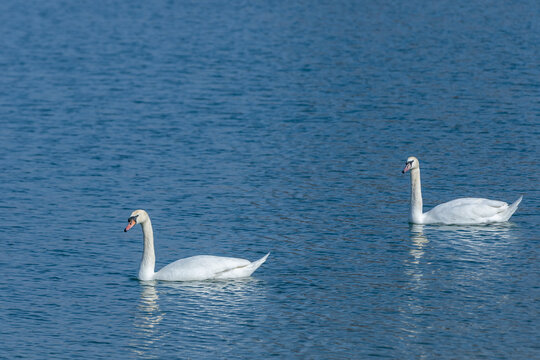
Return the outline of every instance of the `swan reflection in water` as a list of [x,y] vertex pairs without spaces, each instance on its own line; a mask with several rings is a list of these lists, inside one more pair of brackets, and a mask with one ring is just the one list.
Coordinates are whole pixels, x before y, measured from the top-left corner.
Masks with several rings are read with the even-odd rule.
[[134,320],[134,326],[136,335],[134,341],[131,345],[134,352],[139,356],[144,356],[145,354],[152,346],[156,342],[163,336],[159,330],[159,325],[164,318],[164,313],[161,311],[158,303],[159,297],[156,287],[156,282],[154,281],[142,283],[141,290],[140,299],[136,309],[136,314]]
[[411,245],[409,251],[411,257],[406,259],[405,262],[408,266],[406,266],[405,271],[406,275],[410,277],[410,283],[411,289],[416,290],[420,289],[425,285],[423,281],[424,275],[421,261],[425,254],[426,248],[429,244],[429,240],[424,233],[424,225],[410,224],[410,235]]
[[412,263],[415,264],[419,264],[420,259],[424,256],[424,248],[429,242],[428,238],[423,234],[424,225],[411,224],[410,230],[411,234],[411,241],[413,245],[409,251],[413,258]]
[[[514,231],[515,225],[508,223],[501,224],[465,226],[410,225],[408,252],[404,258],[403,273],[407,279],[405,289],[399,307],[401,318],[401,328],[406,335],[401,338],[405,346],[414,347],[418,352],[417,357],[429,356],[423,347],[418,347],[418,342],[430,338],[430,328],[436,320],[425,315],[437,315],[437,309],[454,306],[453,312],[460,314],[460,306],[464,289],[481,289],[489,291],[484,282],[485,278],[500,278],[505,276],[505,265],[520,249],[516,245],[517,237]],[[461,324],[457,323],[451,325],[460,328]],[[452,320],[440,319],[437,320],[451,322]]]
[[[469,262],[479,264],[483,264],[492,271],[497,271],[497,264],[504,260],[514,252],[513,245],[516,239],[512,231],[514,225],[510,223],[500,224],[458,226],[452,225],[443,225],[439,226],[410,224],[410,257],[404,261],[408,264],[406,272],[417,285],[423,285],[419,282],[423,279],[424,270],[433,273],[432,264],[436,264],[441,261],[456,261],[465,263]],[[470,268],[464,267],[465,271],[477,272],[478,268]],[[427,251],[431,251],[427,260],[422,261]]]
[[193,281],[163,282],[158,283],[165,292],[166,289],[171,290],[178,290],[187,292],[191,294],[204,297],[208,299],[223,300],[223,298],[233,294],[241,298],[245,297],[249,297],[253,295],[253,291],[258,290],[258,285],[260,285],[261,281],[253,277],[245,277],[236,279]]
[[[265,293],[262,280],[250,277],[230,280],[197,281],[189,282],[160,282],[160,287],[172,310],[183,315],[182,320],[197,326],[200,331],[206,327],[210,328],[233,322],[240,325],[244,318],[249,316],[253,304],[261,300]],[[183,301],[177,301],[178,296]]]
[[511,231],[515,226],[511,223],[499,223],[501,224],[480,225],[458,226],[439,226],[434,229],[440,232],[440,238],[450,244],[457,246],[461,246],[466,245],[483,254],[487,252],[493,251],[500,247],[504,247],[513,244],[514,238]]
[[426,232],[429,231],[429,237],[435,242],[439,252],[450,247],[451,257],[457,256],[457,260],[468,260],[472,259],[479,261],[491,255],[497,255],[501,248],[509,247],[513,242],[514,238],[511,231],[514,225],[510,223],[500,223],[502,224],[480,225],[468,225],[464,226],[454,225],[422,225],[410,224],[410,238],[412,247],[409,251],[413,258],[409,263],[418,264],[425,253],[425,249],[429,242]]
[[146,357],[159,356],[160,339],[169,336],[174,332],[176,340],[179,345],[185,342],[191,344],[192,350],[199,346],[204,347],[209,338],[214,336],[216,331],[220,332],[227,328],[233,329],[238,326],[250,326],[258,321],[263,321],[258,317],[265,316],[264,312],[254,311],[261,308],[256,304],[266,296],[263,285],[264,281],[251,277],[231,280],[196,281],[177,282],[155,281],[141,282],[141,293],[134,322],[135,332],[131,346],[136,355]]
[[[503,262],[512,252],[512,245],[515,239],[511,230],[515,226],[509,223],[501,224],[457,226],[453,225],[410,225],[410,248],[408,253],[412,256],[405,260],[406,265],[405,272],[410,278],[412,289],[421,289],[427,285],[424,273],[432,274],[440,268],[440,261],[451,262],[485,264],[489,271],[497,271],[498,260]],[[460,267],[470,275],[480,276],[479,267]]]
[[144,320],[142,326],[143,328],[148,329],[152,329],[160,323],[163,318],[163,314],[160,310],[158,302],[159,298],[155,285],[155,282],[152,281],[151,284],[146,284],[142,285],[140,302],[138,306],[139,313],[141,316],[140,318]]

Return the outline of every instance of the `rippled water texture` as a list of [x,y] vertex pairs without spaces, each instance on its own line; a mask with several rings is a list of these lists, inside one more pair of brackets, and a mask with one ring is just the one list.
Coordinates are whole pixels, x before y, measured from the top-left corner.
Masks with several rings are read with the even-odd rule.
[[[540,29],[538,1],[286,1],[112,1],[66,2],[54,1],[6,2],[0,3],[0,210],[3,226],[0,257],[0,358],[109,359],[131,358],[250,359],[278,358],[539,359],[539,201]],[[234,281],[174,283],[141,283],[136,278],[142,248],[140,228],[123,233],[129,214],[138,207],[148,210],[154,225],[158,268],[184,256],[209,254],[257,259],[271,250],[269,259],[251,278]],[[511,202],[524,194],[524,200],[509,224],[478,227],[408,226],[409,177],[400,173],[408,155],[420,158],[425,209],[460,196],[486,197]]]

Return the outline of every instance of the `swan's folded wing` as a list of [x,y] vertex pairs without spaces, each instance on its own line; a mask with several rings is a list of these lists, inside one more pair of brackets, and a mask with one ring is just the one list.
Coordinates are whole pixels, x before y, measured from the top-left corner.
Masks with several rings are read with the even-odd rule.
[[451,224],[473,224],[486,223],[498,220],[497,216],[506,211],[508,207],[507,203],[501,201],[478,198],[460,198],[438,205],[424,215],[432,222]]
[[505,202],[495,200],[483,199],[478,199],[484,201],[478,202],[477,206],[472,206],[472,211],[476,216],[484,218],[490,218],[504,212],[508,209],[508,204]]
[[223,257],[207,255],[200,255],[178,260],[164,267],[155,274],[155,279],[159,280],[176,281],[204,280],[214,278],[224,272],[251,264],[248,260],[237,258]]

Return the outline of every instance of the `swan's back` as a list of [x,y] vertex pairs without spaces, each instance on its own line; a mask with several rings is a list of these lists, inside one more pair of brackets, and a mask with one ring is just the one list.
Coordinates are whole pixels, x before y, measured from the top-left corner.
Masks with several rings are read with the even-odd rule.
[[453,200],[439,205],[424,214],[424,223],[458,224],[459,225],[484,224],[507,221],[516,210],[523,197],[521,197],[509,206],[506,202],[481,198],[462,198]]
[[238,258],[224,257],[205,255],[194,256],[178,260],[164,267],[154,275],[154,279],[158,280],[175,281],[185,281],[215,279],[222,279],[235,278],[249,276],[265,261],[269,254],[253,263],[247,260]]

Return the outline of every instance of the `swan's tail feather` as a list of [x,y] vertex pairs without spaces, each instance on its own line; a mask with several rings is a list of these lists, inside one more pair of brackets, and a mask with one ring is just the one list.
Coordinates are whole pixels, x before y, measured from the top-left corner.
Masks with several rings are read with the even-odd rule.
[[228,269],[219,273],[214,276],[214,278],[219,279],[228,279],[248,277],[262,265],[266,260],[270,253],[265,255],[265,256],[258,260],[250,263],[246,265],[237,267],[232,269]]
[[520,196],[516,201],[509,206],[506,212],[505,217],[505,221],[507,221],[514,213],[517,210],[518,206],[522,200],[524,196]]
[[248,277],[250,275],[262,265],[266,260],[270,254],[270,252],[268,253],[260,259],[251,263],[252,264],[247,265],[247,268],[249,269],[249,273]]

